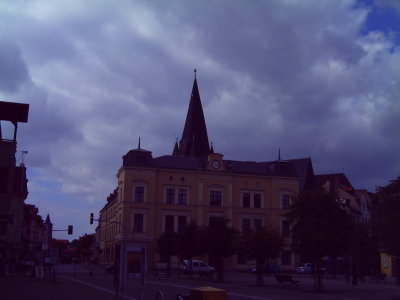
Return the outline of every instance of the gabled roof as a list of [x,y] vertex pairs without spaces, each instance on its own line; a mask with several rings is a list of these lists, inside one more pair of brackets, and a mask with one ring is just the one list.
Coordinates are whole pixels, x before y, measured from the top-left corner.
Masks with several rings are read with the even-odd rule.
[[209,142],[208,137],[205,120],[200,97],[197,81],[196,77],[195,77],[192,90],[189,106],[186,119],[185,124],[183,131],[182,136],[179,142],[179,147],[174,147],[173,155],[188,156],[195,156],[202,157],[207,156],[210,152]]
[[301,158],[299,159],[294,159],[288,160],[293,166],[297,173],[300,178],[301,178],[300,187],[301,190],[311,189],[313,186],[314,176],[314,172],[312,163],[311,158]]
[[318,187],[322,187],[325,183],[329,182],[330,184],[330,188],[339,188],[345,191],[350,193],[354,193],[355,192],[354,187],[353,187],[348,179],[345,174],[341,173],[337,173],[335,174],[330,174],[318,175],[314,176],[314,184]]

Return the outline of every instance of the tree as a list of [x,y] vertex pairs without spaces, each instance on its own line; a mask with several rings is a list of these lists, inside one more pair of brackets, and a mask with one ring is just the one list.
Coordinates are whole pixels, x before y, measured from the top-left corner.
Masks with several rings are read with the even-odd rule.
[[350,247],[350,253],[352,257],[354,262],[358,265],[361,273],[365,274],[369,273],[372,269],[376,269],[376,257],[378,257],[377,245],[375,240],[372,234],[372,229],[371,224],[367,223],[355,223],[352,227],[352,231]]
[[378,223],[378,230],[382,247],[389,254],[396,257],[397,270],[396,277],[396,282],[399,286],[400,282],[399,258],[400,256],[400,239],[397,238],[400,227],[400,176],[393,180],[386,186],[377,188],[377,191],[381,204],[379,208]]
[[292,228],[292,242],[294,250],[298,252],[303,257],[311,260],[314,264],[314,289],[319,291],[323,290],[323,284],[320,269],[322,256],[332,255],[333,251],[337,256],[341,252],[345,253],[349,246],[352,229],[352,224],[350,219],[346,212],[340,206],[334,193],[329,193],[324,190],[318,191],[307,191],[301,192],[295,200],[288,214],[286,215],[293,225]]
[[170,277],[171,273],[171,256],[176,255],[177,253],[178,235],[174,232],[164,232],[157,240],[157,249],[161,256],[162,260],[166,260],[167,264],[167,276]]
[[239,251],[245,255],[247,259],[255,259],[256,261],[257,274],[256,275],[256,285],[260,286],[264,285],[262,269],[262,265],[264,265],[267,259],[274,258],[278,257],[283,245],[283,241],[278,231],[274,229],[267,226],[261,226],[253,229],[249,228],[245,229],[242,233],[240,237],[239,247]]
[[193,257],[204,253],[204,245],[201,239],[202,238],[200,229],[195,221],[191,221],[190,223],[186,225],[182,232],[178,233],[178,237],[177,252],[178,256],[181,260],[186,259],[192,261]]
[[79,239],[76,239],[72,241],[72,245],[76,247],[76,255],[81,258],[86,259],[90,258],[92,248],[95,241],[95,234],[93,233],[91,234],[83,234],[85,235],[79,237]]
[[232,255],[236,252],[235,245],[235,241],[237,233],[234,229],[228,226],[229,219],[223,218],[212,218],[209,227],[204,227],[202,231],[205,252],[209,254],[210,264],[215,266],[217,271],[218,280],[223,281],[224,274],[223,259],[224,257],[228,257]]

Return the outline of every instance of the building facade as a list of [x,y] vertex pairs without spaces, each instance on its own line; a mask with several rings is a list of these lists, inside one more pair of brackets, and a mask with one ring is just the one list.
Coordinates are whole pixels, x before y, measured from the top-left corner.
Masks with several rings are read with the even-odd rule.
[[[17,134],[18,122],[27,122],[29,106],[28,104],[6,102],[0,101],[0,257],[8,257],[16,255],[21,249],[22,245],[21,238],[23,218],[23,206],[28,194],[27,186],[26,169],[23,163],[19,165],[16,164]],[[7,133],[2,127],[10,129]]]
[[[100,212],[99,225],[96,230],[98,241],[101,251],[100,261],[105,264],[114,262],[115,245],[124,240],[132,241],[147,248],[149,266],[153,266],[159,259],[156,249],[156,239],[165,231],[179,232],[192,220],[201,226],[207,226],[213,217],[224,217],[230,220],[230,225],[239,230],[245,227],[252,227],[268,224],[283,233],[289,245],[288,224],[283,215],[290,206],[291,199],[306,183],[308,158],[304,160],[257,162],[226,160],[222,154],[214,152],[212,145],[210,146],[196,78],[195,77],[184,128],[180,142],[176,142],[171,155],[153,157],[151,152],[140,147],[140,140],[137,148],[130,151],[124,155],[122,165],[117,174],[117,186]],[[279,261],[282,266],[291,269],[296,264],[294,257],[288,245]],[[225,262],[226,268],[247,268],[247,264],[234,255]],[[303,168],[305,175],[301,178],[295,168]]]

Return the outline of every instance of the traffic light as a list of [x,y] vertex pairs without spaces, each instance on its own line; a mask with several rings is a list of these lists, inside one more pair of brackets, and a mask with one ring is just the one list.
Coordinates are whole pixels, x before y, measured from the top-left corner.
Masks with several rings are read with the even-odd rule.
[[68,235],[72,235],[73,233],[73,225],[68,225]]
[[93,224],[94,218],[94,216],[92,212],[90,215],[90,224]]

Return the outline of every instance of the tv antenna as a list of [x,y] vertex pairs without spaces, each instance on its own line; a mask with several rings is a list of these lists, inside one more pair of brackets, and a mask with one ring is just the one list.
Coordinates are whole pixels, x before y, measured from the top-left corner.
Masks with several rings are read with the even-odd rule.
[[21,150],[23,151],[19,151],[21,152],[20,157],[21,162],[20,165],[22,166],[26,165],[24,163],[24,159],[25,157],[28,153],[29,152],[25,150]]

